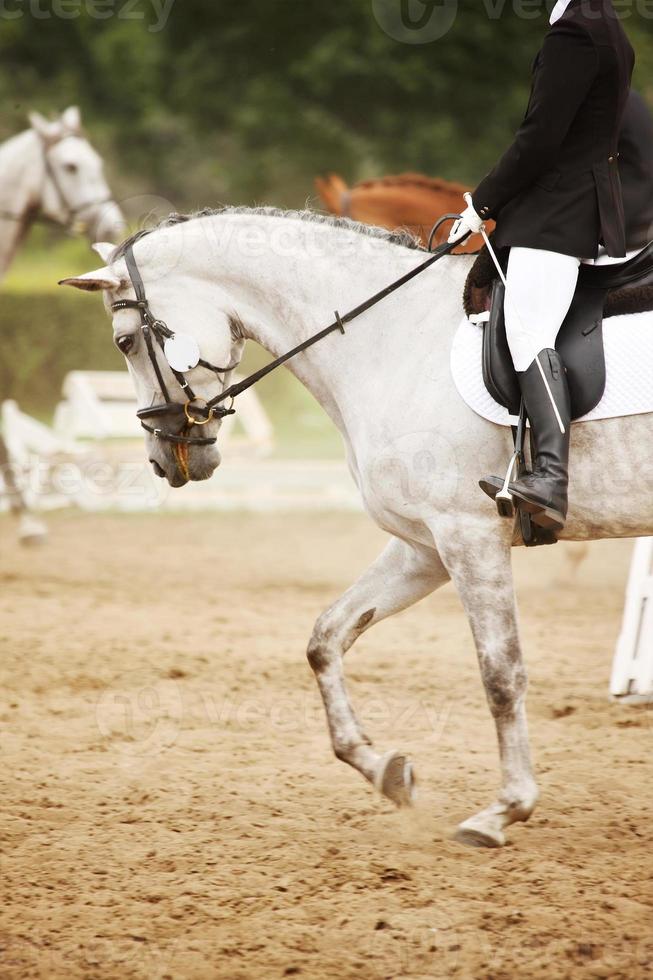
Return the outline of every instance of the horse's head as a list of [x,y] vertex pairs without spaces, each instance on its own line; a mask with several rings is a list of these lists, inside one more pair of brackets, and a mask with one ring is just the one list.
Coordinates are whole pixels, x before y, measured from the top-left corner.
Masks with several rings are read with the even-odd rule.
[[148,457],[156,474],[167,479],[173,487],[209,478],[221,461],[215,444],[224,409],[221,402],[212,409],[206,405],[224,391],[241,357],[244,344],[240,321],[215,285],[183,271],[179,251],[174,256],[161,241],[167,236],[160,234],[129,240],[117,249],[105,242],[93,246],[106,264],[103,268],[60,282],[87,291],[103,291],[106,309],[113,315],[114,343],[124,356],[136,390],[140,420],[144,428]]
[[49,121],[36,112],[30,113],[29,121],[41,144],[44,164],[44,173],[40,204],[41,211],[49,218],[86,234],[92,242],[100,238],[118,240],[125,234],[125,222],[120,209],[114,200],[104,175],[102,159],[83,134],[79,109],[71,106],[57,120]]

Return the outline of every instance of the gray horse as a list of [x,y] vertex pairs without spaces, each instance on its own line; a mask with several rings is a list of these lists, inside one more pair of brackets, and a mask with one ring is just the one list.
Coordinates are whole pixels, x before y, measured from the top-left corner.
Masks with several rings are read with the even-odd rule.
[[[20,244],[34,220],[45,219],[87,236],[91,242],[103,236],[117,240],[125,233],[125,222],[104,178],[102,160],[83,134],[79,110],[73,106],[64,111],[58,119],[50,121],[37,113],[30,113],[31,128],[5,141],[0,147],[0,278],[4,277]],[[45,533],[44,523],[30,512],[13,469],[5,442],[0,435],[0,467],[11,509],[19,519],[19,537],[23,544],[41,539]]]
[[[391,536],[385,550],[360,579],[317,620],[307,653],[323,698],[335,753],[398,805],[412,801],[412,768],[401,752],[378,753],[363,732],[346,693],[342,658],[362,633],[451,580],[460,594],[471,626],[489,705],[497,727],[502,776],[497,800],[459,826],[458,838],[467,844],[502,846],[506,826],[529,818],[539,796],[530,761],[525,705],[526,685],[511,568],[512,523],[501,519],[478,487],[479,475],[504,469],[511,450],[510,432],[475,415],[459,397],[450,375],[449,351],[461,314],[461,292],[472,258],[448,257],[356,321],[290,361],[289,367],[321,404],[342,433],[350,468],[371,518]],[[197,340],[203,360],[214,365],[236,365],[249,338],[277,357],[332,320],[334,307],[350,310],[424,259],[406,238],[343,220],[267,209],[228,209],[187,219],[176,216],[169,223],[135,241],[133,251],[153,316]],[[653,533],[653,415],[643,415],[576,425],[572,437],[570,514],[562,537],[568,540],[647,535]],[[164,437],[179,433],[178,414],[159,415],[145,441],[154,470],[175,486],[209,477],[221,461],[215,444],[178,445]],[[127,359],[141,409],[162,402],[161,387],[148,354],[138,310],[121,307],[113,313],[114,340]],[[105,267],[63,282],[84,290],[104,290],[106,305],[135,298],[124,250],[98,245]],[[199,365],[186,374],[196,394],[210,400],[230,381]],[[185,402],[181,388],[159,351],[158,368],[174,402]],[[215,436],[220,422],[212,420],[200,430],[203,437]]]

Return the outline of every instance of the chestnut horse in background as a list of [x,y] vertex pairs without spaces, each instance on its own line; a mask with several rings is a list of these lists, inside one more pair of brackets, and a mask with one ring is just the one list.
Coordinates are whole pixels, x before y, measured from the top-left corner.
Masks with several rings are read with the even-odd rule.
[[[465,208],[463,194],[471,189],[464,185],[418,174],[409,173],[362,181],[350,188],[339,175],[332,173],[315,179],[315,186],[323,204],[330,213],[390,229],[404,228],[418,236],[426,246],[432,226],[444,213],[458,213]],[[460,248],[461,253],[477,252],[484,242],[479,234],[471,237]],[[445,224],[438,232],[434,244],[439,244],[446,239],[451,226]],[[489,223],[489,231],[495,226]]]

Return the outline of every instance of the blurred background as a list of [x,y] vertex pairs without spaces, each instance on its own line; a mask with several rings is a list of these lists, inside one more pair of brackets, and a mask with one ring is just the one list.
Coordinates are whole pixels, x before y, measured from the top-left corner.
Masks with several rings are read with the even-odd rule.
[[[552,3],[515,0],[405,1],[409,17],[418,18],[421,6],[437,29],[403,31],[391,17],[403,0],[238,0],[115,0],[12,0],[0,14],[0,140],[24,130],[29,109],[56,116],[69,104],[80,105],[86,133],[105,161],[109,184],[131,223],[140,223],[154,199],[154,211],[185,210],[225,203],[266,203],[289,207],[318,206],[313,178],[334,170],[348,182],[407,171],[473,184],[491,167],[519,124],[528,96],[531,62],[542,41]],[[0,392],[46,422],[60,396],[62,380],[71,369],[118,369],[124,366],[111,344],[102,306],[56,287],[57,278],[93,267],[88,242],[57,229],[34,227],[3,282],[0,309]],[[339,439],[320,411],[284,371],[260,385],[260,394],[275,430],[275,450],[285,455],[340,455]],[[624,24],[638,53],[635,84],[653,106],[653,10],[637,0],[623,7]],[[258,364],[264,355],[251,350],[245,368]]]

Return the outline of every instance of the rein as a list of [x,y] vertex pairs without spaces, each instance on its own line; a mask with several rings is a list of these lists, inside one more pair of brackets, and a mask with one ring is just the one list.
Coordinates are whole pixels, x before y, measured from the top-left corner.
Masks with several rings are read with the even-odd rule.
[[[137,415],[143,428],[159,439],[178,445],[211,445],[217,441],[217,436],[197,439],[182,434],[172,433],[146,424],[143,419],[173,412],[187,420],[184,428],[206,424],[215,418],[221,418],[236,412],[232,407],[235,398],[292,358],[313,346],[334,332],[345,333],[345,325],[351,322],[419,275],[463,242],[464,238],[452,244],[446,243],[434,249],[424,262],[342,316],[336,311],[332,323],[241,381],[229,386],[217,395],[200,405],[193,404],[198,400],[184,375],[170,366],[171,371],[188,400],[184,403],[171,400],[156,354],[152,339],[153,333],[160,347],[164,348],[164,338],[175,337],[164,322],[155,318],[150,310],[143,283],[133,252],[133,245],[128,246],[124,253],[128,271],[136,296],[136,300],[122,300],[111,304],[111,310],[136,309],[140,312],[142,329],[149,357],[166,403],[137,411]],[[222,369],[200,359],[196,363],[220,375],[229,373],[237,364]],[[448,214],[441,217],[432,230],[429,240],[431,242],[440,226],[446,221],[459,219],[459,214]],[[221,404],[230,399],[232,404],[227,409]]]

